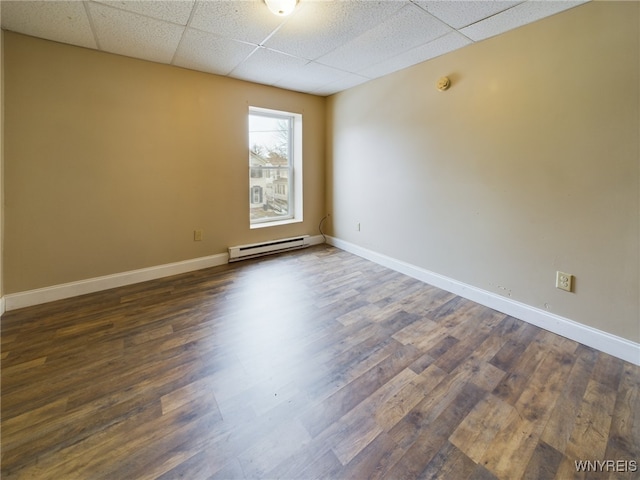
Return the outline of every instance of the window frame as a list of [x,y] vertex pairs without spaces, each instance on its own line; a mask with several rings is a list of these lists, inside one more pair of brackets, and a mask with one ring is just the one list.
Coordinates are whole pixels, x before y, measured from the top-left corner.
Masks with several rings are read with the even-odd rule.
[[[249,223],[251,229],[302,222],[303,218],[303,204],[302,187],[303,183],[302,154],[302,114],[253,106],[248,107],[247,141],[249,154],[249,171],[247,177],[249,184],[250,197],[249,214]],[[251,219],[251,202],[253,192],[251,182],[254,169],[261,168],[261,177],[268,178],[273,178],[272,170],[276,170],[283,167],[251,167],[251,147],[249,138],[250,134],[249,119],[251,115],[263,116],[269,118],[287,120],[289,124],[288,145],[288,163],[287,167],[288,173],[288,215],[281,217],[276,217],[256,219]]]

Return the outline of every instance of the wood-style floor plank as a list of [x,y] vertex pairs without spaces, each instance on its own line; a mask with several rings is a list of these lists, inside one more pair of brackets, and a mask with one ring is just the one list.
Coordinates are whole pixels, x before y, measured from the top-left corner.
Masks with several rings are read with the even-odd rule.
[[[640,368],[329,246],[324,246],[193,272],[5,313],[0,327],[2,479],[283,479],[502,479],[637,478],[640,455]],[[580,472],[576,461],[617,461],[626,471]]]

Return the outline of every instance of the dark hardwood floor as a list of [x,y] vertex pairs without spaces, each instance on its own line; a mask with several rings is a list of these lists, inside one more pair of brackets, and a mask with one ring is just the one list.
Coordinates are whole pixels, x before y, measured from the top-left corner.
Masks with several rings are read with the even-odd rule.
[[[6,313],[2,318],[1,387],[2,479],[173,479],[258,478],[453,479],[640,478],[634,462],[640,461],[640,368],[425,284],[332,247],[318,247],[200,271]],[[575,461],[617,461],[589,466],[605,472],[577,472]]]

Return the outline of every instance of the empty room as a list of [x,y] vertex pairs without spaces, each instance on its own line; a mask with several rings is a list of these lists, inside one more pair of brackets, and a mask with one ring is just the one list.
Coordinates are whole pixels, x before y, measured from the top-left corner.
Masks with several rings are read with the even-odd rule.
[[0,174],[1,478],[6,479],[523,479],[638,479],[640,456],[640,3],[635,1],[211,0],[1,1],[0,6]]

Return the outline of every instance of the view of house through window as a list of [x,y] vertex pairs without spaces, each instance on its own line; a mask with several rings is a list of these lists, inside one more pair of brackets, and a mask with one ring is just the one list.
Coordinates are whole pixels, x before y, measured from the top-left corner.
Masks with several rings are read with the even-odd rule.
[[251,224],[256,224],[295,218],[294,192],[295,140],[296,136],[294,133],[299,115],[259,108],[251,107],[249,113],[249,180],[250,220]]

